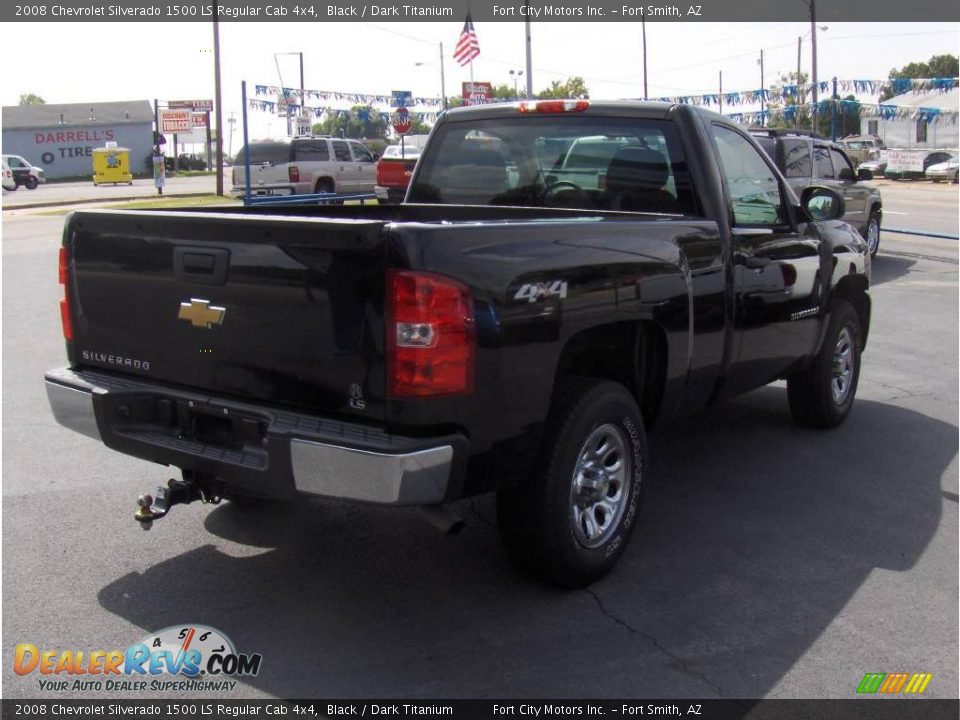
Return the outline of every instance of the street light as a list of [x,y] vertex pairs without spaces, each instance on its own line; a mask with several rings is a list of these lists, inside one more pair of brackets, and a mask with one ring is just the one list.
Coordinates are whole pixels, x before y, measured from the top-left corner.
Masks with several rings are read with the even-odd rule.
[[516,70],[510,69],[509,73],[513,80],[514,88],[514,99],[517,99],[518,95],[518,89],[517,87],[518,79],[523,76],[524,72],[523,70]]
[[443,45],[442,41],[439,45],[439,49],[440,65],[438,69],[435,64],[424,62],[416,62],[414,66],[418,67],[425,66],[434,68],[439,70],[441,78],[441,98],[443,111],[448,108],[448,103],[445,88],[444,53],[443,55]]
[[[279,64],[277,62],[277,57],[283,55],[295,55],[299,56],[300,83],[300,91],[301,95],[300,104],[300,113],[302,117],[306,117],[305,105],[304,67],[303,52],[283,52],[281,53],[274,53],[275,63],[278,64],[278,76],[279,74]],[[288,102],[287,109],[287,131],[288,137],[292,135],[292,128],[290,107]]]

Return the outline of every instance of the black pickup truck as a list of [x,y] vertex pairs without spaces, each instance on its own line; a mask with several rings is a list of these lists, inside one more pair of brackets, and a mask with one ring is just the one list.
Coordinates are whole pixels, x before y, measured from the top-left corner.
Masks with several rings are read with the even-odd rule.
[[[785,377],[790,410],[800,424],[824,429],[842,423],[852,408],[870,319],[869,254],[860,234],[841,220],[844,200],[831,188],[808,187],[799,199],[749,133],[714,114],[683,105],[577,100],[521,103],[454,110],[442,115],[419,161],[403,205],[376,207],[279,206],[171,211],[78,211],[67,219],[60,256],[61,310],[69,366],[46,374],[48,397],[57,421],[122,453],[182,469],[182,478],[140,501],[136,516],[147,528],[177,503],[313,495],[380,504],[425,506],[437,521],[451,516],[444,503],[496,490],[499,530],[513,560],[561,586],[585,585],[610,570],[633,531],[649,466],[644,432],[660,423]],[[605,146],[583,186],[560,171],[572,145]]]

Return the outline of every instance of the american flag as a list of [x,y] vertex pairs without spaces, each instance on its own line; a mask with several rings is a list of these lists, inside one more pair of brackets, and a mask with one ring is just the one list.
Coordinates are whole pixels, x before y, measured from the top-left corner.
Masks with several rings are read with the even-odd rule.
[[468,11],[464,25],[453,55],[454,59],[462,66],[465,66],[480,54],[479,45],[476,32],[470,15]]

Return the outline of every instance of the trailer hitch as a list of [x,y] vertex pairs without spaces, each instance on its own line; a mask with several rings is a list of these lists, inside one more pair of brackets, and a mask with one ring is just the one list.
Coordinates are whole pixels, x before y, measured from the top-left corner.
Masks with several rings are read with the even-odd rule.
[[138,508],[134,518],[139,522],[144,530],[151,530],[154,521],[165,517],[175,505],[191,503],[200,500],[205,503],[218,504],[221,500],[220,496],[212,493],[202,485],[194,480],[178,480],[171,478],[168,482],[166,487],[158,486],[155,497],[148,494],[141,495],[137,501]]

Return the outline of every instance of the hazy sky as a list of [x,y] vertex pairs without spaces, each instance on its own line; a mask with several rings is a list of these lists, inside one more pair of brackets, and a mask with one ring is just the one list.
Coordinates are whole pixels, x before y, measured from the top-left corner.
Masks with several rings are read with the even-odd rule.
[[[16,104],[20,93],[36,93],[52,103],[142,99],[213,98],[212,23],[114,23],[80,23],[6,24],[8,58],[0,85],[2,105]],[[451,55],[463,21],[445,23],[221,23],[221,50],[225,116],[240,111],[240,83],[279,85],[277,62],[285,86],[299,85],[298,58],[288,54],[275,60],[274,53],[304,52],[307,89],[379,94],[402,88],[421,96],[440,96],[439,41],[444,43],[447,95],[454,95],[471,73],[454,62]],[[766,85],[797,66],[797,38],[810,30],[806,23],[656,23],[647,24],[650,96],[717,93],[718,71],[723,71],[723,91],[752,90],[760,86],[759,54],[763,48]],[[532,28],[534,91],[573,75],[584,76],[593,98],[642,97],[642,55],[639,23],[534,23]],[[895,67],[943,53],[958,54],[960,29],[957,23],[836,23],[818,34],[819,79],[883,79]],[[513,83],[508,71],[525,69],[523,22],[477,23],[481,54],[474,63],[475,80]],[[286,123],[266,112],[250,112],[252,135],[283,134]],[[810,37],[803,41],[802,70],[810,71]],[[416,61],[434,65],[416,67]]]

